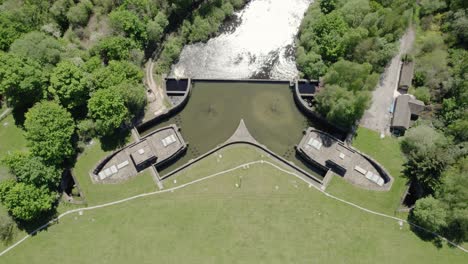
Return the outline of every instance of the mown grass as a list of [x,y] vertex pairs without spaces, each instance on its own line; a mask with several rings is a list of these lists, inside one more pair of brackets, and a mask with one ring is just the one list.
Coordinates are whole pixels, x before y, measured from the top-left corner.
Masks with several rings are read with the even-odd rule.
[[[24,131],[20,128],[16,126],[12,114],[10,114],[0,121],[0,160],[6,155],[10,152],[19,151],[27,151],[26,142],[24,135]],[[12,177],[7,168],[0,162],[0,181],[4,179]],[[0,114],[4,111],[0,110]]]
[[[244,168],[206,180],[172,192],[145,197],[108,207],[64,217],[59,223],[40,233],[6,254],[0,261],[7,263],[55,263],[63,261],[75,263],[273,263],[466,263],[467,255],[461,251],[444,245],[437,249],[432,243],[422,241],[404,225],[401,229],[397,221],[369,214],[329,198],[296,178],[263,163]],[[249,146],[231,146],[203,160],[192,168],[165,182],[166,187],[179,185],[237,165],[241,162],[268,158],[261,152]]]

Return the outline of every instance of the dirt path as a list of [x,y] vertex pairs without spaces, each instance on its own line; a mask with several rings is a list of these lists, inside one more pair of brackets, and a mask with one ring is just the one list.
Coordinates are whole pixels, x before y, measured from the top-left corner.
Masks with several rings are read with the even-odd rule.
[[148,107],[147,112],[148,110],[149,116],[153,117],[159,115],[164,112],[167,108],[164,102],[165,98],[163,88],[157,85],[155,81],[153,75],[154,62],[150,59],[146,65],[145,72],[145,81],[148,87],[150,92],[147,93],[148,97]]
[[361,121],[360,125],[378,132],[387,136],[390,132],[389,129],[391,118],[390,108],[391,108],[394,98],[399,95],[397,89],[401,64],[401,56],[406,53],[410,52],[415,39],[415,30],[411,26],[402,37],[400,40],[400,45],[398,54],[393,58],[383,74],[380,83],[372,95],[372,103],[369,109],[365,113]]

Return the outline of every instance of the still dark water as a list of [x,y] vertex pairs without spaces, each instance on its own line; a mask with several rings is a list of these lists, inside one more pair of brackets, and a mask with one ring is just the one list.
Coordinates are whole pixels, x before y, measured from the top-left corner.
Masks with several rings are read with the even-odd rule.
[[303,130],[312,125],[297,107],[294,101],[292,90],[286,82],[281,84],[273,83],[235,83],[213,82],[195,82],[187,105],[179,113],[143,132],[142,135],[148,133],[156,128],[166,126],[170,124],[177,124],[180,128],[185,141],[190,143],[186,154],[174,163],[160,171],[161,176],[184,164],[190,160],[203,154],[226,141],[235,131],[241,119],[244,119],[246,125],[253,137],[259,142],[271,150],[298,165],[321,179],[322,177],[311,170],[297,157],[294,147],[299,142],[303,135]]

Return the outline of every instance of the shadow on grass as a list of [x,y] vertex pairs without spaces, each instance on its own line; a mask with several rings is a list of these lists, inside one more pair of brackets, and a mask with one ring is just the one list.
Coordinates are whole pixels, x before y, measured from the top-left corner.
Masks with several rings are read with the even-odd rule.
[[129,129],[119,129],[121,130],[117,130],[114,134],[104,136],[100,138],[100,142],[101,144],[102,150],[106,151],[110,151],[115,150],[122,147],[127,143],[127,139],[131,133]]
[[[52,209],[48,211],[43,213],[33,220],[29,221],[16,220],[18,228],[28,233],[29,234],[34,235],[37,233],[34,233],[37,229],[46,224],[52,220],[57,217],[57,213],[56,208],[58,204],[58,200],[57,202]],[[46,230],[48,229],[48,225],[45,228],[40,231]]]

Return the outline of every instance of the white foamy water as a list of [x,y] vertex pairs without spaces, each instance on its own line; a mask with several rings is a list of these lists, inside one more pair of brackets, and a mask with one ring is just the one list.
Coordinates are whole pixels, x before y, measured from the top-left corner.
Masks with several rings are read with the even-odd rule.
[[288,79],[296,77],[297,73],[294,58],[294,40],[304,14],[312,0],[253,0],[243,9],[235,14],[241,23],[233,30],[222,34],[217,37],[211,39],[206,43],[197,43],[185,46],[182,52],[178,63],[172,67],[171,75],[179,77],[206,78],[255,78]]

